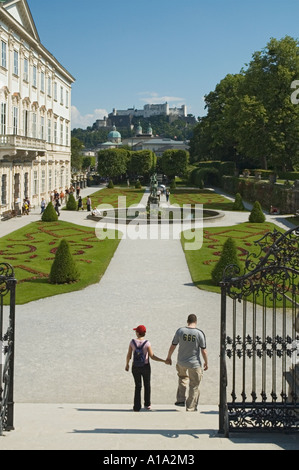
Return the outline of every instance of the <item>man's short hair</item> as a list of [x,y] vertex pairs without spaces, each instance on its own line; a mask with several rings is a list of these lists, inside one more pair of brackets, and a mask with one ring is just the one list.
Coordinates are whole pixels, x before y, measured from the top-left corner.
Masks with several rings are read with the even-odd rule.
[[187,323],[189,324],[193,323],[197,323],[197,316],[195,314],[191,314],[188,316]]

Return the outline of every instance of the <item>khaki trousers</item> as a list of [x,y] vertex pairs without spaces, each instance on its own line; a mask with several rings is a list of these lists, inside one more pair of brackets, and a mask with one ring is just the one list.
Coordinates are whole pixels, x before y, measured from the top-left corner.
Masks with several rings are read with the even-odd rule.
[[[200,394],[199,387],[203,376],[203,372],[201,367],[197,368],[189,368],[181,366],[178,363],[176,367],[177,370],[179,383],[178,382],[177,399],[178,402],[186,402],[186,411],[197,411],[197,407]],[[187,389],[189,383],[189,393],[186,401]]]

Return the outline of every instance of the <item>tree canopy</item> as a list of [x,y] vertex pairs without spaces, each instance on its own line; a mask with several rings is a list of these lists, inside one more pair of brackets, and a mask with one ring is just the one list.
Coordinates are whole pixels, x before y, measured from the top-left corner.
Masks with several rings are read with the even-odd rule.
[[291,87],[293,82],[299,78],[299,41],[287,36],[280,40],[272,38],[264,49],[253,54],[251,62],[236,75],[228,75],[216,86],[215,90],[205,97],[207,115],[201,119],[195,129],[190,145],[191,161],[206,160],[232,160],[241,165],[246,162],[246,166],[254,167],[290,170],[294,169],[299,163],[299,106],[294,105],[291,99],[292,91]]

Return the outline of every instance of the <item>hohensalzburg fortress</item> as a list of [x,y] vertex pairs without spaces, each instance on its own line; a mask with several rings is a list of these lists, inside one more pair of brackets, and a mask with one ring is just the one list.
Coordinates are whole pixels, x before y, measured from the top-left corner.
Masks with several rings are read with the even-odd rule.
[[113,112],[108,117],[117,116],[128,116],[148,118],[161,115],[164,116],[170,116],[187,117],[187,107],[188,106],[184,105],[179,108],[175,107],[176,108],[171,108],[167,102],[164,104],[146,104],[142,110],[137,110],[139,109],[132,108],[125,110],[121,110],[113,109]]

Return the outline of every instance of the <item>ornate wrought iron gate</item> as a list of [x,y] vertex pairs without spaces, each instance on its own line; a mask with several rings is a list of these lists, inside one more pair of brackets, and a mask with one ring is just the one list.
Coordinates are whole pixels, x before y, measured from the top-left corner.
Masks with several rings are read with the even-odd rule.
[[[14,419],[13,383],[14,381],[14,357],[15,335],[15,303],[16,281],[13,268],[7,264],[0,264],[0,436],[3,435],[3,431],[10,431],[14,429],[13,423]],[[4,299],[9,299],[9,306],[5,306]]]
[[248,430],[299,431],[299,227],[282,234],[275,230],[256,242],[256,252],[248,255],[245,265],[245,274],[240,277],[238,267],[230,265],[226,268],[221,286],[221,325],[220,400],[219,431],[227,436],[233,431]]

